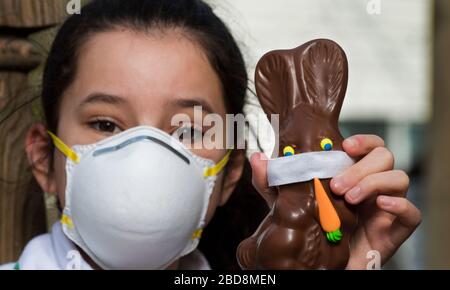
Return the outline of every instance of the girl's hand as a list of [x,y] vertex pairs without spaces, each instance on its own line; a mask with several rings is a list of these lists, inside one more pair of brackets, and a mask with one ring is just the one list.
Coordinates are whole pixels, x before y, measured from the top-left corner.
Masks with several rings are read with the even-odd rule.
[[384,147],[384,142],[380,137],[372,135],[357,135],[346,139],[343,143],[343,148],[350,156],[361,159],[354,165],[341,174],[332,179],[330,185],[333,192],[338,195],[343,195],[348,203],[358,205],[359,223],[350,245],[350,258],[346,269],[366,269],[369,260],[367,256],[370,250],[379,251],[382,264],[386,262],[412,233],[421,222],[421,213],[411,202],[406,199],[406,195],[409,185],[409,179],[405,172],[398,170],[393,170],[394,164],[394,158],[392,153]]
[[[357,229],[350,243],[350,258],[346,269],[366,269],[369,261],[367,256],[370,251],[375,250],[379,252],[382,264],[386,262],[412,233],[421,221],[421,213],[411,202],[406,199],[406,194],[409,184],[409,179],[405,172],[398,170],[393,170],[394,160],[392,153],[384,147],[384,142],[380,137],[372,135],[356,135],[345,140],[342,147],[350,156],[361,159],[359,161],[340,175],[332,179],[330,185],[333,192],[338,195],[343,195],[348,203],[357,205],[359,217]],[[250,157],[253,173],[253,185],[265,199],[270,207],[276,199],[276,190],[267,186],[267,157],[262,153],[255,153]]]

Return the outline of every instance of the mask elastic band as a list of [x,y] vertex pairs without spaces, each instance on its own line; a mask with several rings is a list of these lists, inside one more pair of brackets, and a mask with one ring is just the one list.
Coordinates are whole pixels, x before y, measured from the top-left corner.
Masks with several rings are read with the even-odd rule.
[[60,139],[50,131],[47,131],[52,139],[55,146],[66,156],[74,162],[77,163],[79,163],[79,156],[71,149]]
[[232,150],[228,150],[228,151],[222,160],[219,161],[215,166],[205,169],[204,176],[205,177],[213,176],[218,174],[224,167],[228,162],[231,154]]
[[70,228],[73,228],[73,222],[72,220],[68,215],[64,214],[61,217],[61,221],[60,219],[61,224],[65,225]]

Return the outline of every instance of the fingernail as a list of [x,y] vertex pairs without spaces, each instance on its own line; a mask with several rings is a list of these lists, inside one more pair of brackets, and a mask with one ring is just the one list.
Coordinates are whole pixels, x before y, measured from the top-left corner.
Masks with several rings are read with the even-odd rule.
[[330,184],[332,188],[335,193],[341,193],[341,185],[336,177],[331,180],[331,184]]
[[339,175],[335,177],[334,177],[332,181],[334,190],[338,193],[343,193],[346,191],[347,187],[345,180],[343,177],[343,175]]
[[380,196],[379,199],[380,203],[382,206],[391,207],[395,204],[394,200],[390,197],[384,196]]
[[360,187],[354,187],[354,188],[350,190],[347,194],[349,198],[353,201],[354,201],[359,198],[361,190]]
[[355,147],[356,145],[356,140],[355,140],[352,138],[347,138],[349,139],[345,139],[346,146],[351,147]]

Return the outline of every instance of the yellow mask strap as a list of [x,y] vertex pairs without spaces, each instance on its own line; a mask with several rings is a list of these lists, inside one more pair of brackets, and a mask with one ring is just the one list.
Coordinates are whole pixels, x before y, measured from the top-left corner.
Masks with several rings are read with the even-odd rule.
[[73,161],[73,162],[78,163],[79,163],[79,156],[68,146],[60,139],[50,131],[47,131],[50,136],[52,139],[53,143],[57,149],[62,152],[65,156]]
[[72,219],[68,216],[68,215],[64,214],[62,215],[60,220],[61,224],[65,225],[70,228],[73,228],[74,227]]
[[207,177],[217,175],[225,166],[228,163],[230,155],[231,155],[232,151],[231,149],[230,149],[223,158],[223,159],[218,162],[215,166],[205,169],[204,173],[204,177]]
[[193,240],[198,239],[200,239],[202,235],[203,229],[204,228],[198,228],[192,235],[191,239]]

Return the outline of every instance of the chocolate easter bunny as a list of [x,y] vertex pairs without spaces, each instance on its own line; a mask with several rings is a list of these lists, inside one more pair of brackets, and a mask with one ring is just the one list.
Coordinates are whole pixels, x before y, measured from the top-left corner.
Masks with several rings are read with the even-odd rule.
[[345,155],[343,162],[349,158],[341,149],[343,138],[337,125],[347,86],[348,74],[348,65],[345,52],[332,40],[317,39],[290,50],[278,50],[267,53],[259,62],[256,69],[255,82],[258,97],[264,111],[269,118],[273,114],[279,114],[279,137],[278,163],[288,161],[277,169],[284,172],[278,178],[282,180],[302,176],[305,181],[299,182],[284,182],[276,187],[276,199],[269,213],[252,236],[240,243],[237,252],[237,259],[243,269],[344,269],[349,259],[349,242],[357,223],[357,216],[353,208],[343,198],[331,193],[329,183],[332,176],[314,176],[323,173],[320,168],[315,172],[296,172],[297,166],[313,166],[305,163],[314,163],[317,158],[327,167],[340,167],[339,158]]

